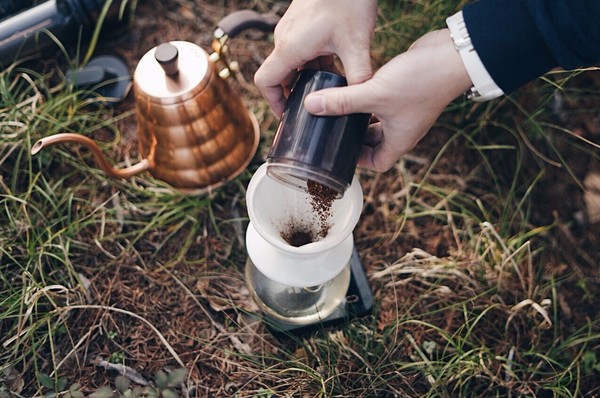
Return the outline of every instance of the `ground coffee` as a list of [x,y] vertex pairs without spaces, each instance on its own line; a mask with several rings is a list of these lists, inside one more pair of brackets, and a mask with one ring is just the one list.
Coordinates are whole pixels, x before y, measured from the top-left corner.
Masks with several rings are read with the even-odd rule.
[[281,237],[290,245],[295,247],[299,247],[312,242],[315,240],[315,234],[311,227],[303,224],[297,221],[292,219],[286,224],[281,232]]
[[314,226],[304,224],[297,220],[292,219],[285,224],[283,229],[280,234],[283,239],[289,244],[295,247],[299,247],[304,245],[326,237],[331,226],[329,221],[331,214],[331,208],[337,194],[334,190],[317,182],[312,180],[307,180],[307,190],[310,196],[311,206],[318,219],[319,224],[317,229],[315,230]]
[[317,182],[312,180],[307,180],[307,190],[311,198],[311,203],[313,211],[317,214],[319,221],[319,226],[318,237],[323,238],[327,236],[331,225],[329,221],[331,214],[331,208],[337,194],[334,190]]

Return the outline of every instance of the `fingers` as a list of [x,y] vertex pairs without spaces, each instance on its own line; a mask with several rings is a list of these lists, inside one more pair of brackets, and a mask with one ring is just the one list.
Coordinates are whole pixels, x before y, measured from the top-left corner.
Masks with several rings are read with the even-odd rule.
[[[340,74],[339,69],[335,63],[333,55],[324,55],[307,62],[301,61],[285,64],[277,61],[281,57],[271,54],[264,62],[255,74],[254,79],[255,83],[275,113],[279,116],[283,113],[288,95],[298,75],[298,70],[309,69],[323,70],[335,73]],[[297,64],[299,66],[292,66]]]
[[373,72],[372,68],[368,42],[366,42],[366,49],[356,45],[350,45],[340,50],[339,57],[344,67],[344,73],[349,86],[365,82],[373,76]]
[[[356,90],[347,90],[345,97],[343,92],[322,90],[318,92],[325,96],[321,98],[317,97],[308,100],[305,105],[310,112],[317,115],[324,114],[337,115],[360,112],[356,107],[360,107],[360,104],[352,104],[355,94],[362,99],[366,87],[364,86]],[[343,65],[346,72],[346,79],[349,85],[364,83],[372,77],[372,70],[370,62],[370,58],[368,52],[358,52],[348,57],[346,61],[340,56]],[[321,56],[305,65],[306,68],[310,68],[324,70],[340,74],[340,72],[335,63],[333,56]],[[361,54],[366,54],[366,56],[361,56]]]
[[254,82],[277,116],[281,116],[284,110],[286,99],[284,88],[289,88],[293,83],[297,76],[296,68],[293,63],[288,63],[280,62],[281,58],[273,52],[263,63],[254,76]]
[[377,111],[376,106],[379,100],[377,92],[371,88],[368,81],[361,84],[337,88],[332,88],[320,90],[307,96],[304,103],[307,110],[314,115],[344,115],[354,113],[374,113]]
[[383,131],[381,125],[381,123],[374,121],[373,122],[374,118],[370,119],[373,121],[369,126],[365,136],[364,145],[371,147],[375,147],[382,141],[383,137]]
[[379,172],[384,172],[388,170],[394,165],[397,160],[390,146],[385,141],[384,134],[380,123],[374,123],[369,126],[365,139],[365,144],[361,149],[358,161],[358,165]]
[[341,74],[335,63],[333,55],[325,55],[317,57],[313,60],[306,63],[302,66],[299,67],[300,70],[305,69],[322,70],[339,74]]

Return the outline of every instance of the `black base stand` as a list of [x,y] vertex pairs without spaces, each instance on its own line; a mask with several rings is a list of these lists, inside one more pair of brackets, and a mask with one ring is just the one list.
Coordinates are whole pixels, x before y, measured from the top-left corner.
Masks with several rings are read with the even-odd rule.
[[331,326],[343,324],[354,318],[365,316],[371,313],[374,301],[363,266],[355,247],[350,260],[351,279],[345,301],[336,308],[333,313],[320,321],[309,324],[293,324],[265,315],[263,319],[270,332],[279,337],[302,334],[318,330],[322,330]]

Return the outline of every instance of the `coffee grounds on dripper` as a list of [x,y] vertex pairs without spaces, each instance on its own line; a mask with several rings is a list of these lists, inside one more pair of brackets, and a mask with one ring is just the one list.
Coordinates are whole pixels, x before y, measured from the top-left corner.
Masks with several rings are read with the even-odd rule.
[[283,229],[279,235],[289,244],[295,247],[299,247],[326,237],[328,235],[331,225],[329,220],[331,216],[331,207],[337,195],[335,191],[319,183],[308,179],[306,191],[310,194],[311,208],[318,218],[319,225],[316,231],[312,226],[304,224],[296,220],[292,219],[285,224]]
[[302,224],[294,220],[290,220],[284,227],[284,228],[281,232],[281,237],[290,245],[295,247],[299,247],[304,245],[315,241],[314,231],[308,226]]

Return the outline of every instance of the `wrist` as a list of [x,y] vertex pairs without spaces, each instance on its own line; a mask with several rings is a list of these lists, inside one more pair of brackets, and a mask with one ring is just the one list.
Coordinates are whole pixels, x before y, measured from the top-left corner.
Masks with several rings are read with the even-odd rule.
[[446,22],[455,47],[460,57],[468,75],[472,83],[472,87],[468,90],[467,94],[470,99],[479,102],[487,101],[500,96],[504,94],[491,77],[488,72],[472,44],[468,31],[463,18],[462,11],[461,11],[447,18]]
[[411,49],[421,51],[424,56],[420,58],[416,73],[426,74],[425,78],[432,93],[435,93],[436,102],[438,101],[444,106],[470,89],[472,82],[459,55],[454,46],[449,29],[443,29],[430,32],[414,43]]
[[437,117],[452,101],[461,96],[471,87],[472,83],[458,53],[455,49],[448,29],[441,29],[427,33],[412,44],[408,51],[397,57],[399,66],[393,73],[401,78],[402,86],[397,88],[407,102],[421,108],[419,112]]

